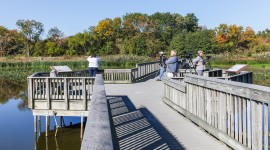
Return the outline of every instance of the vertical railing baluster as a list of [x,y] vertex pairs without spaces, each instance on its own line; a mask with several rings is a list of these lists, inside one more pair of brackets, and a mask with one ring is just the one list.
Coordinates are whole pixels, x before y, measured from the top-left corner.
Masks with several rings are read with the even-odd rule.
[[268,104],[266,103],[265,102],[263,106],[264,108],[264,131],[263,135],[264,141],[264,150],[268,150],[268,146],[269,148],[268,143],[268,116],[269,118],[268,113]]
[[87,110],[86,96],[86,81],[85,80],[87,79],[83,78],[82,79],[82,93],[83,105],[83,109],[86,110]]
[[46,91],[47,105],[47,109],[48,109],[52,108],[49,106],[51,106],[50,101],[50,94],[51,96],[50,89],[50,82],[49,78],[46,78]]

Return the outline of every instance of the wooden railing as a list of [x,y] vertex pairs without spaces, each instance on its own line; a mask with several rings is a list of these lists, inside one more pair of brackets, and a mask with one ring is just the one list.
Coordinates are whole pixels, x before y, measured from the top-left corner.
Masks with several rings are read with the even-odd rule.
[[98,150],[96,149],[105,150],[110,150],[114,149],[113,144],[109,115],[108,101],[107,100],[104,82],[101,75],[97,75],[96,78],[94,86],[93,97],[90,105],[89,112],[86,125],[81,147],[81,150]]
[[150,62],[146,63],[137,64],[136,67],[137,68],[129,69],[104,69],[104,82],[107,83],[132,83],[138,81],[147,76],[154,73],[159,70],[158,62]]
[[[194,69],[179,69],[176,75],[176,77],[173,77],[173,79],[181,81],[184,79],[184,75],[189,74],[197,74],[196,70]],[[222,77],[222,70],[220,69],[215,69],[208,71],[204,71],[204,72],[203,76],[208,77]]]
[[242,72],[238,75],[235,75],[231,76],[228,80],[239,82],[248,83],[252,84],[253,82],[253,74],[252,72],[244,71],[240,71]]
[[[204,71],[203,77],[211,77],[226,80],[234,81],[239,82],[248,83],[252,84],[253,82],[253,73],[248,71],[241,71],[240,74],[232,75],[227,74],[224,70],[220,69],[212,69],[214,70]],[[195,70],[193,69],[179,69],[176,77],[173,77],[173,79],[181,81],[184,79],[184,75],[189,74],[197,74]]]
[[164,102],[187,117],[192,121],[234,149],[247,149],[249,148],[258,150],[261,149],[268,149],[268,105],[270,98],[270,88],[262,86],[223,80],[212,78],[198,76],[189,74],[190,75],[185,75],[184,81],[181,82],[166,78],[163,78],[165,87],[164,98]]
[[135,77],[131,74],[136,70],[134,69],[104,69],[104,74],[103,74],[105,82],[106,83],[131,83],[135,81]]
[[95,78],[85,77],[44,77],[40,75],[48,75],[46,74],[37,73],[27,78],[28,82],[28,104],[29,108],[37,110],[39,109],[52,110],[88,110],[88,104],[91,98],[93,91],[93,85]]

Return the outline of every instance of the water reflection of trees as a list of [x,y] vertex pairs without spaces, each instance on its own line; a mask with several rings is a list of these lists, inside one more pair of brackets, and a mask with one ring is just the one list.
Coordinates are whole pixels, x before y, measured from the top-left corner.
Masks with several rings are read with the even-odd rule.
[[21,110],[26,110],[27,108],[27,85],[26,81],[24,82],[15,81],[3,79],[4,78],[0,78],[0,104],[4,104],[8,102],[8,101],[12,99],[15,100],[20,100],[22,101],[18,104],[18,108]]

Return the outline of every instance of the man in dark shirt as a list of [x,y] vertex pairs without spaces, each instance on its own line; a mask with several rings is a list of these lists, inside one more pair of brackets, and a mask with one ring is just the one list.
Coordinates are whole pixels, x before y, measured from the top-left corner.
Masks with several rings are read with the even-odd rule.
[[159,76],[157,80],[157,81],[161,81],[161,79],[165,71],[166,66],[165,61],[166,61],[166,57],[164,56],[164,52],[161,51],[159,54],[160,55],[159,62],[159,72],[160,70]]

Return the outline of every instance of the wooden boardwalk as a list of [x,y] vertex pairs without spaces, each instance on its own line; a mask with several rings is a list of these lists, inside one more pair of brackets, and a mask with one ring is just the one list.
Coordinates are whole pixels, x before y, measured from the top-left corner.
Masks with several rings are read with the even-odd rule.
[[[125,128],[128,125],[119,126],[119,120],[123,121],[128,120],[129,116],[141,117],[140,121],[137,119],[138,124],[142,124],[146,125],[150,123],[153,126],[159,127],[157,128],[149,129],[143,132],[153,132],[152,135],[164,133],[162,130],[167,130],[170,135],[180,144],[175,144],[175,142],[169,143],[172,138],[166,139],[165,135],[160,137],[163,139],[165,138],[165,143],[161,143],[160,147],[155,147],[158,149],[165,149],[169,148],[174,149],[208,149],[206,150],[215,149],[230,149],[227,145],[218,140],[186,118],[171,108],[163,102],[162,98],[164,95],[164,87],[163,83],[154,79],[151,79],[146,81],[133,84],[106,84],[105,87],[106,91],[106,95],[110,97],[109,102],[112,110],[115,106],[116,107],[120,108],[121,102],[123,106],[123,102],[120,101],[127,98],[130,102],[129,107],[134,107],[130,109],[126,108],[122,108],[122,113],[116,112],[111,111],[115,128],[116,134],[117,135],[120,149],[128,149],[126,139],[132,140],[136,136],[135,134],[131,137],[127,137],[125,139],[121,139],[121,135],[125,135],[121,129]],[[133,144],[134,149],[144,148],[143,147],[139,147]],[[152,121],[151,117],[156,119],[156,121]],[[148,113],[143,113],[145,108]],[[135,127],[137,122],[132,122],[135,123]],[[120,103],[115,103],[117,101]],[[132,125],[128,127],[129,129]],[[140,132],[135,132],[138,134]],[[146,145],[145,143],[142,144]]]

